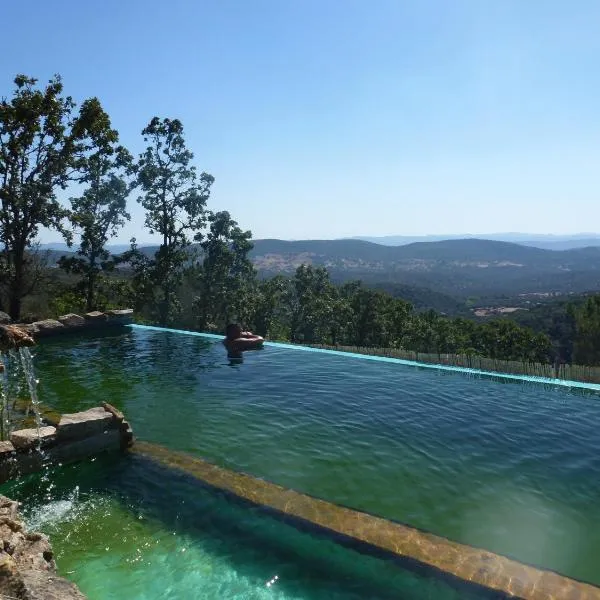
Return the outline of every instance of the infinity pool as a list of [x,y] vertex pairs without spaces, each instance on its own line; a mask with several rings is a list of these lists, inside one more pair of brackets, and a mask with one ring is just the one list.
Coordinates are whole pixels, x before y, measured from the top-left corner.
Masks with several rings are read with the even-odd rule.
[[[203,338],[172,333],[130,329],[123,333],[100,337],[64,338],[42,343],[35,353],[42,401],[64,413],[88,408],[106,400],[123,410],[132,423],[137,437],[203,457],[218,464],[246,472],[322,498],[396,520],[596,584],[600,584],[600,396],[549,386],[506,382],[364,360],[270,347],[247,356],[243,364],[229,364],[221,344]],[[105,503],[129,524],[131,506],[137,506],[140,498],[119,500],[109,492],[88,503],[76,501],[84,521],[94,522]],[[321,597],[300,577],[291,597]],[[81,550],[71,557],[67,548],[59,563],[63,573],[73,569]],[[439,597],[419,581],[415,597]],[[72,528],[57,516],[56,525],[72,541]],[[128,463],[128,467],[151,483],[145,470]],[[154,540],[143,519],[134,526]],[[147,490],[139,496],[152,504],[155,491]],[[214,565],[215,582],[222,581],[224,571]],[[314,559],[308,572],[328,567]],[[189,496],[186,509],[196,514],[195,500]],[[59,532],[55,537],[59,559],[63,542]],[[150,530],[163,518],[148,519]],[[94,595],[90,598],[115,598],[120,595]],[[340,594],[356,592],[339,585]],[[89,536],[94,545],[104,534]],[[173,507],[172,518],[185,513]],[[171,561],[174,550],[166,553],[164,560]],[[194,536],[185,526],[180,534]],[[258,571],[268,580],[268,569]],[[328,588],[323,597],[335,597]]]

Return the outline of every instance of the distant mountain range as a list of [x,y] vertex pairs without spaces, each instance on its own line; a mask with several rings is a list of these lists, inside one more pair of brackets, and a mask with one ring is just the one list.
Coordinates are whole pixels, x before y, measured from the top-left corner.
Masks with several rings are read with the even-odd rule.
[[479,239],[510,242],[522,245],[552,250],[565,250],[593,246],[600,246],[600,234],[588,233],[565,235],[508,233],[499,233],[501,234],[477,235],[466,234],[462,235],[449,235],[407,236],[397,235],[377,237],[361,236],[354,237],[348,239],[356,239],[384,245],[395,246],[406,245],[417,242],[432,242],[459,239]]
[[[463,303],[469,297],[512,297],[527,294],[542,296],[558,294],[579,293],[600,290],[600,239],[597,245],[559,250],[552,250],[509,242],[472,238],[408,243],[403,245],[384,245],[356,239],[286,241],[274,239],[255,240],[251,256],[256,267],[261,275],[292,274],[300,264],[309,264],[327,267],[333,280],[340,282],[355,278],[404,296],[415,293],[414,304],[428,304],[420,299],[424,292],[453,297],[453,302]],[[56,261],[65,251],[52,245],[54,249],[51,254]],[[140,248],[148,255],[155,254],[156,245]],[[127,246],[111,247],[114,253],[122,252]],[[438,297],[438,304],[445,301],[443,297]],[[567,240],[554,239],[557,244]]]

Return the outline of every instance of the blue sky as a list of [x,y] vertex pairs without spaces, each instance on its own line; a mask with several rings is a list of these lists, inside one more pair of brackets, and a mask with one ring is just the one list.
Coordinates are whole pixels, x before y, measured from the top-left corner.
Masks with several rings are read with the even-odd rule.
[[[38,0],[4,5],[0,94],[11,94],[13,76],[20,71],[46,81],[54,72],[63,75],[66,92],[78,100],[98,95],[125,143],[135,154],[142,150],[141,130],[153,115],[181,118],[198,167],[216,176],[210,207],[227,210],[257,237],[328,238],[357,235],[475,233],[506,231],[565,233],[599,230],[600,212],[600,3],[596,0],[376,0],[372,2],[348,0],[160,1],[121,0],[44,2]],[[119,238],[126,241],[133,235],[146,242],[141,209],[131,198],[132,222]],[[43,241],[54,241],[57,235],[49,233]]]

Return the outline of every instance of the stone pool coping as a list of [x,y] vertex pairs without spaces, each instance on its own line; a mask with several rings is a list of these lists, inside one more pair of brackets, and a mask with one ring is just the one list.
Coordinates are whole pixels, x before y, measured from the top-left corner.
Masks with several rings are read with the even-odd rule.
[[262,508],[354,543],[359,548],[366,548],[382,555],[398,559],[407,566],[439,576],[457,584],[470,584],[496,596],[520,598],[524,600],[600,600],[600,588],[561,575],[555,572],[530,566],[491,552],[461,544],[415,528],[321,500],[249,475],[224,469],[202,459],[146,442],[138,441],[129,451],[191,475],[211,487]]
[[16,323],[12,325],[24,331],[36,339],[55,336],[67,333],[94,330],[105,327],[121,327],[132,324],[133,318],[133,309],[115,309],[104,312],[94,311],[87,313],[83,316],[73,313],[60,316],[56,319],[47,319],[30,323]]
[[[456,366],[427,363],[391,357],[362,354],[338,350],[333,350],[286,343],[265,341],[265,346],[269,346],[292,350],[326,354],[394,364],[443,371],[452,372],[489,378],[542,384],[600,392],[600,384],[570,380],[488,371]],[[132,328],[181,334],[220,340],[224,339],[222,335],[136,324],[129,324]]]

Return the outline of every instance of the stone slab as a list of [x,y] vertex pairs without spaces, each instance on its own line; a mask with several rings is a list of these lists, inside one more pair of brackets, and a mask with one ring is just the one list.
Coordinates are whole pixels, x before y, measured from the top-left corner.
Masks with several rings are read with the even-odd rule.
[[63,332],[65,330],[65,326],[57,320],[51,319],[48,319],[32,323],[37,329],[37,336],[39,337]]
[[0,351],[4,351],[13,348],[32,346],[34,343],[32,336],[21,328],[15,325],[0,325]]
[[110,404],[106,402],[102,402],[102,406],[105,410],[113,415],[114,419],[120,423],[124,420],[124,414],[115,407]]
[[99,322],[103,322],[107,320],[107,316],[105,313],[98,311],[92,311],[90,312],[85,314],[84,317],[86,321]]
[[64,463],[75,462],[98,455],[103,452],[121,450],[122,433],[117,429],[111,429],[80,439],[65,441],[56,445],[48,451],[49,459],[53,462],[59,462]]
[[26,333],[31,336],[35,336],[39,331],[39,329],[35,323],[32,323],[28,324],[18,324],[14,326],[17,327]]
[[15,452],[15,448],[13,444],[9,441],[0,441],[0,461],[4,456],[9,455]]
[[80,439],[98,434],[103,432],[110,428],[113,421],[113,415],[102,407],[95,407],[82,412],[62,415],[57,430],[57,440],[74,439]]
[[133,317],[133,313],[134,313],[133,309],[114,309],[107,311],[107,313],[110,317]]
[[57,429],[52,426],[40,427],[39,434],[37,428],[25,429],[13,432],[10,436],[10,441],[16,450],[26,450],[36,447],[39,441],[42,447],[44,447],[55,441]]
[[85,319],[79,315],[72,313],[66,314],[68,315],[59,316],[58,321],[66,327],[73,328],[81,327],[85,325]]
[[0,324],[10,324],[12,320],[10,316],[6,313],[2,311],[0,311]]

